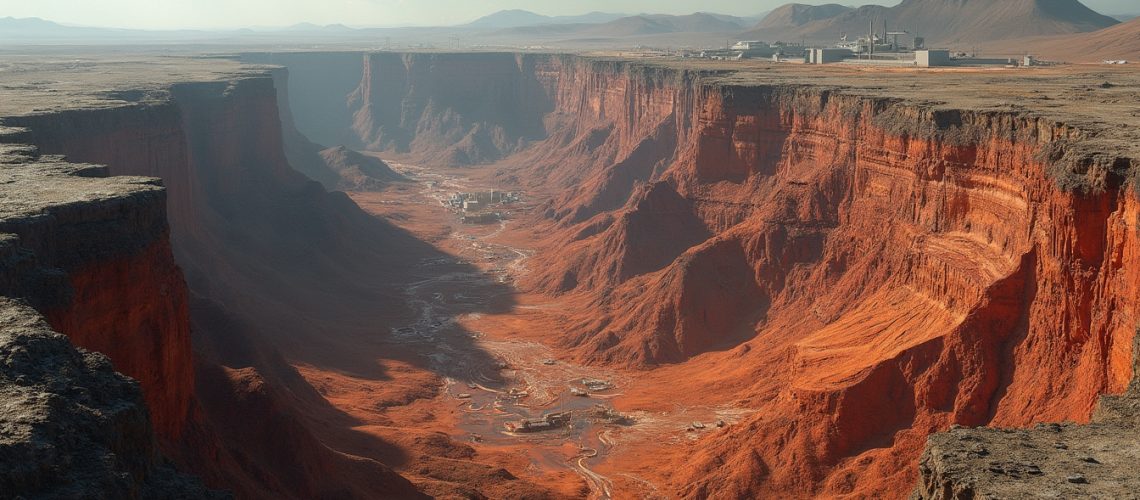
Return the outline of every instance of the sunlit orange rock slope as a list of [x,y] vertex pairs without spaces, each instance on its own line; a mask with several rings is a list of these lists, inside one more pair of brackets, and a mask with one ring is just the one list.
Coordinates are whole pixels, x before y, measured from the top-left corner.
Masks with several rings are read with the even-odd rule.
[[[519,79],[513,86],[543,91],[525,94],[519,109],[550,110],[543,116],[548,137],[510,158],[503,178],[559,194],[532,221],[542,242],[526,287],[547,294],[580,296],[588,305],[573,315],[578,323],[555,341],[589,362],[647,367],[685,363],[669,372],[690,374],[714,390],[726,373],[756,381],[739,398],[760,410],[742,424],[695,447],[696,457],[678,456],[678,472],[665,479],[686,496],[738,497],[797,494],[905,495],[912,487],[925,436],[953,424],[1022,426],[1045,420],[1087,421],[1098,394],[1122,390],[1131,376],[1131,349],[1137,317],[1138,199],[1119,174],[1126,158],[1082,158],[1055,154],[1083,131],[1022,113],[947,109],[803,84],[739,84],[718,75],[643,63],[559,56],[489,55],[439,59],[432,56],[381,56],[388,71],[457,65],[477,74],[481,61]],[[504,117],[449,107],[438,116],[479,129],[511,130]],[[482,88],[458,82],[443,95],[416,93],[417,102],[443,102],[454,95],[483,96]],[[361,107],[357,124],[381,132],[374,105]],[[1071,172],[1091,188],[1060,187],[1056,172]],[[393,110],[406,88],[397,85],[382,95]],[[424,152],[444,144],[423,137]],[[355,99],[369,100],[369,87],[363,85]]]

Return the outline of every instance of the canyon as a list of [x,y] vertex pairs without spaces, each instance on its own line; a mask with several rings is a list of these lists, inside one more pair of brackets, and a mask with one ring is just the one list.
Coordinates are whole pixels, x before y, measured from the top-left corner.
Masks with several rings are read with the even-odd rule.
[[[238,498],[686,498],[966,496],[1007,487],[969,460],[989,461],[968,447],[980,440],[997,456],[1003,427],[1030,430],[1052,422],[1134,448],[1130,394],[1140,313],[1140,203],[1136,101],[1140,78],[1129,68],[919,71],[800,67],[645,57],[524,53],[262,52],[206,58],[140,55],[7,61],[0,82],[9,98],[0,104],[3,182],[0,390],[21,394],[20,417],[0,411],[0,430],[32,419],[31,430],[5,431],[0,446],[40,463],[76,463],[28,448],[32,431],[51,436],[53,423],[80,418],[92,442],[60,444],[55,453],[106,455],[120,482],[107,486],[90,480],[113,472],[60,467],[0,476],[0,484],[49,496],[48,487],[101,489],[143,499],[164,488]],[[493,225],[462,224],[443,204],[451,193],[488,190],[522,192],[522,200]],[[562,408],[577,415],[565,432],[511,436],[502,424]],[[25,374],[28,355],[67,364],[58,374]],[[610,383],[584,398],[569,392],[592,378]],[[1123,467],[1127,449],[1097,457],[1109,467]],[[1052,462],[1041,462],[1046,480],[1068,475]],[[83,401],[94,397],[119,413]]]

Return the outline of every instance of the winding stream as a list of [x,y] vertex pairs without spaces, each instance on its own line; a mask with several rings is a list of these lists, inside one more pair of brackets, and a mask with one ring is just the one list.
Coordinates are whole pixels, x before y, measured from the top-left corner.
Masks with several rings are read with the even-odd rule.
[[[489,446],[516,444],[521,441],[543,458],[541,466],[565,467],[576,472],[591,488],[591,498],[612,499],[613,487],[610,479],[592,470],[589,464],[604,460],[613,443],[602,439],[607,427],[613,427],[598,408],[609,408],[604,399],[618,395],[620,383],[617,375],[608,371],[554,360],[549,348],[539,343],[497,340],[482,333],[465,331],[458,322],[480,313],[455,314],[456,303],[486,300],[479,289],[489,279],[509,287],[514,278],[527,271],[528,251],[492,242],[512,221],[502,219],[493,231],[487,232],[485,226],[462,225],[443,203],[451,193],[472,190],[463,178],[443,175],[407,165],[399,165],[402,171],[421,185],[419,197],[422,202],[436,205],[451,226],[450,238],[462,255],[473,255],[472,259],[429,259],[420,263],[424,267],[469,263],[485,270],[444,273],[412,284],[405,289],[405,301],[417,314],[414,322],[393,328],[393,337],[404,343],[421,344],[434,370],[445,375],[444,397],[454,398],[463,415],[458,429],[466,440]],[[507,431],[506,424],[512,421],[541,418],[545,413],[571,411],[573,415],[569,425],[543,432],[515,433]],[[584,380],[612,381],[614,388],[592,391],[589,397],[571,395],[571,386],[585,391]],[[574,443],[580,451],[574,458],[566,459],[563,444]]]

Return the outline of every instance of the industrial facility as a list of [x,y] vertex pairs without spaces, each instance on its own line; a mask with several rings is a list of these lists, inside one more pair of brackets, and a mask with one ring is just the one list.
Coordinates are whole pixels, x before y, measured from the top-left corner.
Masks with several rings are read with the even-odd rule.
[[521,198],[520,194],[516,192],[492,191],[467,192],[455,193],[442,203],[455,213],[459,214],[463,223],[470,224],[484,224],[496,222],[504,217],[505,212],[493,210],[495,208],[519,202]]
[[[681,52],[680,57],[723,60],[767,59],[776,62],[796,63],[817,65],[830,64],[852,64],[926,68],[960,66],[994,66],[1027,67],[1049,65],[1029,54],[1013,58],[983,58],[974,53],[956,52],[946,49],[926,47],[926,39],[915,31],[890,29],[885,20],[880,26],[873,22],[868,23],[868,31],[862,35],[843,33],[832,46],[810,46],[806,43],[766,42],[758,40],[743,40],[735,42],[723,49]],[[1123,62],[1111,61],[1117,65]]]
[[875,22],[869,23],[867,34],[853,39],[844,32],[834,47],[809,48],[805,51],[803,63],[808,64],[856,63],[860,64],[924,68],[937,67],[996,65],[1025,67],[1043,65],[1034,57],[1028,54],[1021,58],[979,58],[976,54],[954,53],[947,49],[927,48],[924,37],[906,30],[890,30],[884,20],[880,30],[876,29]]

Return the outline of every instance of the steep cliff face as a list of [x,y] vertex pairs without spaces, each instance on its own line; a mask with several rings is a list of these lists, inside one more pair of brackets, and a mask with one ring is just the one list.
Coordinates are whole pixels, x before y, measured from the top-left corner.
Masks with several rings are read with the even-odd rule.
[[[1098,197],[1063,193],[1038,159],[1042,144],[1074,133],[1065,127],[1009,115],[954,112],[951,127],[939,124],[946,117],[928,111],[793,92],[767,101],[780,112],[787,136],[774,175],[780,194],[772,211],[744,217],[780,221],[780,232],[805,223],[825,228],[817,234],[823,250],[793,268],[770,274],[767,257],[753,265],[759,287],[779,292],[762,322],[755,327],[759,337],[773,343],[776,332],[785,339],[791,370],[782,400],[771,409],[789,420],[761,417],[752,423],[762,450],[785,449],[761,454],[775,488],[789,488],[808,477],[819,481],[821,494],[897,494],[883,476],[908,483],[914,471],[897,463],[915,459],[926,433],[953,423],[975,425],[994,421],[1021,427],[1043,419],[1087,420],[1099,393],[1120,390],[1128,380],[1129,352],[1136,317],[1133,266],[1119,257],[1135,253],[1136,226],[1129,221],[1133,195],[1114,189]],[[689,476],[694,485],[721,484],[745,493],[767,486],[743,486],[726,469]],[[834,130],[845,115],[855,128]],[[752,228],[748,237],[766,233]],[[693,170],[702,170],[699,154]]]
[[53,328],[68,335],[76,345],[114,358],[116,369],[140,381],[153,415],[153,425],[163,439],[178,440],[190,417],[193,385],[187,289],[181,273],[174,261],[168,240],[164,237],[131,257],[110,259],[84,266],[73,273],[70,282],[74,300],[66,306],[49,309],[45,315]]
[[[1135,473],[1136,434],[1140,423],[1140,377],[1135,377],[1125,394],[1102,397],[1089,425],[1042,423],[1030,429],[955,428],[931,436],[919,465],[920,477],[912,498],[945,500],[985,497],[1020,498],[1047,496],[1094,498],[1128,498],[1140,489],[1140,480]],[[1133,372],[1140,375],[1140,335],[1137,335]]]
[[[138,94],[139,103],[7,118],[6,123],[27,128],[16,139],[75,160],[105,163],[113,175],[139,174],[161,177],[169,190],[168,203],[173,256],[185,271],[190,290],[159,279],[169,266],[157,261],[96,259],[91,269],[78,269],[73,280],[79,301],[66,309],[48,310],[53,322],[108,352],[116,366],[141,380],[148,399],[191,395],[196,384],[199,401],[181,399],[175,433],[162,435],[164,450],[197,474],[244,497],[417,496],[412,485],[372,458],[348,455],[330,448],[313,435],[303,409],[319,414],[326,404],[285,360],[282,351],[305,357],[320,351],[319,342],[309,342],[310,323],[354,317],[348,312],[379,301],[383,291],[358,292],[359,301],[346,300],[330,305],[327,298],[398,267],[378,263],[423,247],[411,245],[402,233],[360,211],[342,194],[331,194],[290,167],[286,159],[273,75],[254,73],[229,80],[176,84],[157,93]],[[153,330],[154,347],[95,331],[111,323]],[[257,429],[283,438],[247,440],[232,410],[235,406],[268,417],[257,421]],[[188,341],[181,343],[176,356],[168,347],[192,326],[198,360],[196,379]],[[167,379],[160,363],[168,358],[187,362],[184,379]],[[169,246],[139,249],[140,258],[169,257]],[[297,444],[296,461],[282,461],[281,443]],[[157,422],[167,422],[162,414],[171,405],[159,400],[150,406]],[[179,300],[177,309],[154,303],[163,300]],[[118,216],[134,219],[143,215],[124,209]],[[154,287],[139,289],[140,280],[153,280]],[[114,314],[100,309],[112,303],[120,308]],[[158,323],[145,315],[155,314],[168,323]],[[186,383],[180,394],[171,383]],[[107,299],[99,293],[122,293]]]
[[[278,78],[278,97],[283,100],[281,108],[283,114],[287,109],[296,120],[286,120],[286,126],[295,126],[304,137],[324,146],[344,145],[354,149],[362,146],[357,135],[352,129],[354,108],[349,105],[348,98],[361,84],[365,55],[359,52],[265,52],[261,53],[242,53],[239,58],[243,63],[269,65],[287,68],[288,85],[282,85],[284,78]],[[276,72],[276,76],[287,76]]]
[[[712,87],[696,101],[691,124],[675,123],[676,130],[693,130],[691,142],[681,142],[670,170],[644,181],[670,184],[692,208],[676,218],[695,218],[713,237],[685,249],[663,268],[631,277],[611,272],[609,281],[575,279],[574,261],[554,252],[545,282],[594,294],[593,306],[604,313],[585,320],[566,341],[590,360],[639,364],[682,361],[710,349],[725,349],[750,338],[739,362],[756,364],[755,375],[779,381],[779,395],[740,432],[752,437],[743,445],[738,431],[709,443],[708,459],[677,478],[686,495],[750,495],[794,491],[834,494],[902,493],[891,484],[908,484],[925,434],[953,423],[1023,425],[1044,419],[1087,421],[1099,393],[1122,390],[1128,379],[1136,312],[1136,251],[1135,196],[1114,186],[1098,196],[1062,191],[1040,159],[1046,144],[1080,133],[1067,127],[1012,114],[936,111],[805,87]],[[571,228],[582,263],[598,257],[618,262],[647,245],[662,249],[662,241],[648,238],[604,213]],[[649,218],[657,209],[633,202],[619,219]],[[604,257],[614,246],[626,249],[616,257]]]
[[0,415],[0,488],[5,498],[226,498],[221,494],[207,491],[198,480],[178,473],[160,456],[138,384],[113,370],[105,356],[76,349],[66,337],[53,331],[36,311],[25,305],[5,298],[0,301],[0,393],[5,403]]
[[284,150],[285,155],[291,167],[307,177],[320,183],[328,190],[338,190],[341,179],[337,172],[333,170],[320,153],[324,147],[317,144],[301,133],[296,127],[292,112],[292,105],[288,90],[289,73],[286,68],[276,67],[269,70],[273,76],[274,85],[277,90],[277,107],[281,122]]
[[[674,362],[755,336],[741,362],[782,368],[755,372],[781,381],[780,396],[740,431],[753,437],[744,445],[737,432],[709,443],[708,458],[678,481],[687,495],[748,495],[794,491],[834,494],[898,494],[914,475],[911,466],[927,433],[952,423],[1026,425],[1041,419],[1087,420],[1098,393],[1120,390],[1128,378],[1129,349],[1136,320],[1135,265],[1123,260],[1137,251],[1132,196],[1115,189],[1096,197],[1063,193],[1037,158],[1042,144],[1074,133],[1064,127],[1008,115],[954,113],[951,127],[939,123],[946,118],[930,111],[806,89],[730,88],[709,97],[696,123],[696,138],[664,178],[694,205],[692,211],[716,237],[689,249],[662,270],[626,281],[596,302],[609,314],[586,322],[569,341],[591,359],[629,363]],[[725,453],[755,465],[744,471],[723,463]],[[630,231],[616,227],[595,237],[610,240]]]
[[[189,412],[193,374],[190,362],[185,286],[170,253],[165,216],[165,193],[158,179],[134,177],[108,178],[106,167],[65,162],[58,158],[40,156],[33,147],[1,145],[0,168],[3,201],[0,214],[0,386],[5,405],[0,414],[0,489],[5,497],[85,497],[146,498],[158,496],[213,497],[199,482],[174,471],[160,455],[154,430],[164,439],[176,439],[184,428]],[[74,344],[117,356],[116,368],[134,375],[146,389],[146,406],[138,383],[113,371],[105,355],[77,350]],[[50,325],[28,304],[48,313]],[[20,132],[6,128],[5,137]]]
[[458,165],[490,162],[520,150],[531,140],[541,138],[543,115],[550,110],[531,63],[534,59],[508,54],[480,54],[476,59],[466,55],[377,53],[366,56],[360,85],[348,98],[354,113],[354,129],[365,146],[374,150],[413,153],[437,164]]
[[[65,183],[61,181],[42,187],[29,187],[25,196],[42,195],[43,213],[7,219],[0,224],[0,232],[16,235],[18,252],[30,252],[37,268],[52,270],[59,282],[32,290],[13,290],[10,295],[25,298],[43,312],[54,329],[67,334],[77,346],[106,354],[115,360],[117,369],[142,383],[155,428],[163,439],[177,440],[189,419],[194,379],[191,355],[187,293],[182,274],[174,261],[169,242],[164,190],[156,182],[137,179],[138,191],[100,203],[81,204],[70,200],[56,200],[59,195],[48,190]],[[80,167],[82,175],[107,175],[106,167]],[[22,164],[25,169],[56,170],[68,168],[64,162],[54,168]],[[29,132],[13,132],[4,140],[26,140]],[[18,162],[36,162],[34,155]],[[40,280],[15,279],[16,284]]]

